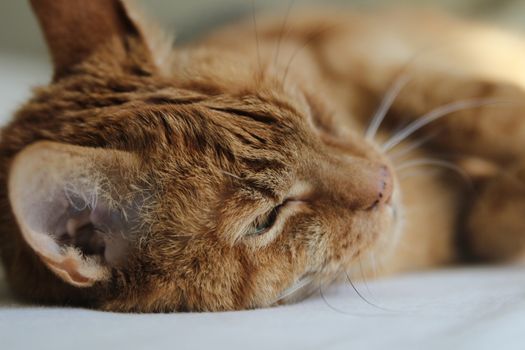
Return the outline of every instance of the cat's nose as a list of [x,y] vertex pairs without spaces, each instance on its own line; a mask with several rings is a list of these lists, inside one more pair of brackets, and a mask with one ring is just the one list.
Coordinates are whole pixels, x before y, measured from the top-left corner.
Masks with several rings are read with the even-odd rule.
[[353,178],[346,180],[352,182],[352,186],[354,189],[353,193],[349,194],[349,198],[348,204],[359,210],[372,210],[387,204],[391,201],[393,190],[393,180],[392,175],[388,167],[383,165],[373,165],[361,168]]
[[392,197],[394,186],[393,176],[388,166],[378,163],[374,163],[363,160],[354,160],[348,167],[332,169],[331,176],[334,181],[331,186],[331,191],[336,201],[353,210],[372,210],[390,203]]
[[393,179],[389,169],[385,166],[381,166],[378,173],[375,186],[377,186],[376,193],[376,198],[372,200],[372,205],[367,209],[374,209],[375,207],[390,203],[392,197],[393,191]]

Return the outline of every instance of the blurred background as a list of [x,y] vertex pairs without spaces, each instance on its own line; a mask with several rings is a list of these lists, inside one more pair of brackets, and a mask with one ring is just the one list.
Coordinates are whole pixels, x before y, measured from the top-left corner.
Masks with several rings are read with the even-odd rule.
[[[29,87],[48,82],[51,73],[46,49],[35,19],[30,11],[29,0],[17,0],[15,1],[0,1],[0,122],[7,120],[14,109],[29,95]],[[332,4],[362,8],[382,6],[410,7],[419,6],[440,8],[463,16],[477,18],[512,30],[525,32],[525,1],[519,0],[389,0],[253,0],[256,11],[273,10],[282,16],[290,1],[294,1],[292,10],[303,6]],[[251,0],[135,0],[152,17],[158,19],[169,32],[176,32],[177,42],[184,42],[217,26],[245,15],[251,15],[252,7]]]

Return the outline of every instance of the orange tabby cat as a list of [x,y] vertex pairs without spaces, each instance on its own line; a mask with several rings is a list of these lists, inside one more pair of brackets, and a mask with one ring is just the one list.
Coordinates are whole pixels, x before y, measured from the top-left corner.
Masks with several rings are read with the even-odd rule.
[[[1,253],[9,282],[18,296],[38,302],[81,305],[108,310],[143,312],[195,310],[234,310],[269,306],[296,300],[362,265],[371,274],[374,262],[386,273],[452,263],[466,257],[499,260],[517,258],[525,249],[525,165],[524,72],[525,47],[522,40],[496,30],[427,13],[380,13],[374,15],[348,12],[298,13],[287,18],[258,19],[255,34],[252,21],[226,28],[190,46],[167,50],[158,39],[120,0],[31,0],[51,50],[55,71],[52,83],[37,90],[2,133],[0,148]],[[448,170],[420,173],[422,165],[441,166],[467,172],[474,181],[472,190]],[[435,152],[452,151],[454,164],[428,157]]]

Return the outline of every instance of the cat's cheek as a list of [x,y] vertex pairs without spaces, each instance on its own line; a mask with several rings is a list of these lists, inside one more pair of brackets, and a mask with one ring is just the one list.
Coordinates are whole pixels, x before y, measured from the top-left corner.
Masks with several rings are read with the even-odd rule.
[[324,274],[326,279],[334,278],[338,278],[342,271],[353,268],[360,260],[379,244],[386,241],[390,241],[396,230],[396,221],[394,213],[394,207],[391,205],[384,205],[368,211],[362,211],[346,215],[346,220],[342,214],[340,219],[333,229],[333,236],[327,244],[326,258],[324,264]]
[[[306,284],[314,280],[310,278],[316,274],[310,273],[310,260],[307,247],[301,244],[289,249],[285,243],[281,247],[277,247],[266,254],[264,258],[258,260],[259,262],[256,275],[253,280],[255,286],[249,307],[269,307],[294,301],[300,300],[299,294],[305,291]],[[287,247],[288,252],[281,248]]]

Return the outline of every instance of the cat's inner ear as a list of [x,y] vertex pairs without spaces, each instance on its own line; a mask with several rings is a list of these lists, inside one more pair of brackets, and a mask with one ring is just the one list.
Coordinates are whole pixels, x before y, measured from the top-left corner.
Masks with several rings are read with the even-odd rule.
[[76,65],[83,62],[99,52],[101,48],[105,48],[104,59],[116,61],[123,60],[128,56],[131,45],[134,50],[141,51],[142,58],[149,62],[149,51],[145,41],[144,34],[136,21],[132,17],[124,0],[31,0],[32,7],[38,18],[51,54],[55,70],[55,80],[68,75]]
[[40,142],[30,146],[17,155],[11,167],[8,183],[10,203],[24,240],[50,270],[70,284],[81,287],[86,287],[108,278],[110,269],[124,264],[132,248],[131,244],[137,223],[137,204],[124,183],[136,172],[138,164],[134,156],[126,152],[66,145],[49,142]]

